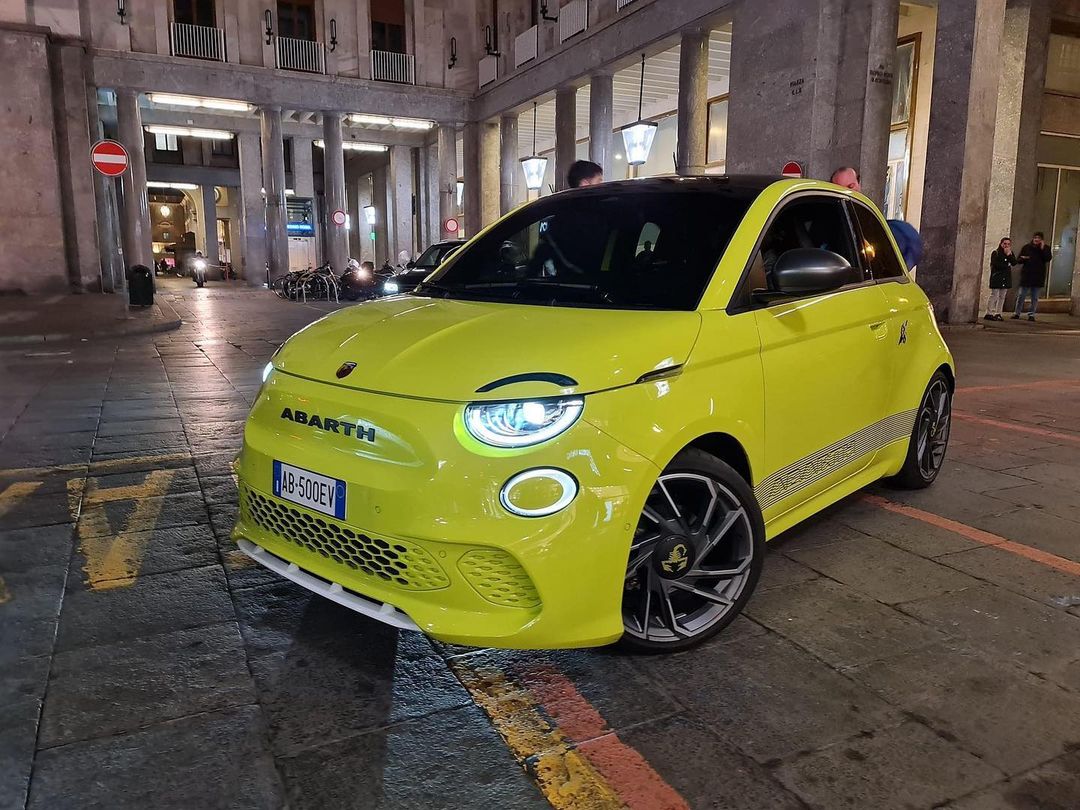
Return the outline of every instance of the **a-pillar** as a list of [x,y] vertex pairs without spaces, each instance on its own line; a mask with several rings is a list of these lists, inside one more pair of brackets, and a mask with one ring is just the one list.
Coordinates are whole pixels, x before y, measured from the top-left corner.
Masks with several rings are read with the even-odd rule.
[[[1001,70],[994,137],[993,171],[991,175],[984,255],[988,256],[1003,236],[1013,236],[1015,254],[1037,228],[1033,220],[1037,173],[1037,142],[1041,127],[1043,89],[1045,78],[1050,18],[1049,4],[1043,0],[1013,0],[1006,7],[1001,51]],[[981,295],[984,303],[989,293],[988,283],[983,282]],[[989,265],[984,261],[984,278],[988,282]]]
[[710,32],[704,28],[683,32],[681,38],[678,104],[678,132],[676,166],[678,175],[685,176],[703,174],[706,166],[708,91],[709,44]]
[[918,269],[918,282],[934,304],[938,319],[958,323],[974,321],[979,307],[987,221],[988,197],[993,165],[994,135],[1006,0],[953,0],[938,5],[934,72],[928,138],[922,221],[924,258]]
[[595,73],[590,79],[589,159],[601,166],[605,179],[612,179],[613,137],[613,74],[609,72]]
[[271,278],[275,278],[289,271],[289,260],[285,195],[285,169],[282,127],[282,110],[279,105],[260,108],[262,158],[266,205],[267,248]]
[[121,224],[122,242],[127,273],[134,265],[142,265],[152,270],[153,259],[148,198],[147,194],[144,138],[137,91],[122,89],[117,91],[117,120],[119,140],[128,152],[129,169],[121,175],[123,200]]
[[801,162],[808,177],[827,179],[839,165],[855,166],[862,173],[864,193],[881,203],[886,173],[899,0],[759,0],[737,5],[733,24],[727,155],[727,170],[732,173],[777,174],[788,160]]
[[400,253],[406,252],[411,260],[416,257],[416,251],[414,231],[414,189],[412,147],[394,144],[389,150],[388,193],[388,218],[391,262],[396,263]]
[[259,135],[253,132],[242,132],[236,135],[239,149],[240,193],[241,202],[239,211],[242,227],[242,256],[244,277],[249,285],[257,287],[266,283],[268,279],[266,268],[267,256],[266,206],[262,191],[263,173]]
[[568,188],[567,177],[570,167],[576,161],[576,103],[577,89],[573,87],[561,87],[556,90],[555,105],[555,184],[556,190]]
[[219,246],[217,229],[216,192],[214,184],[206,183],[201,186],[203,215],[203,228],[205,247],[205,254],[209,264],[216,265],[219,260]]
[[504,215],[508,213],[520,202],[518,192],[519,185],[518,180],[520,169],[519,157],[518,126],[518,114],[502,115],[499,127],[500,146],[499,161],[500,187],[500,213]]
[[341,113],[325,112],[323,116],[323,130],[324,190],[326,214],[325,249],[326,259],[338,274],[344,272],[348,257],[348,230],[345,223],[337,224],[332,220],[335,211],[346,211],[345,172],[342,127],[343,117]]
[[457,219],[456,185],[458,177],[456,142],[456,131],[453,126],[443,125],[438,128],[437,139],[438,187],[439,228],[442,239],[449,239],[459,235],[459,233],[447,231],[444,226],[451,219]]

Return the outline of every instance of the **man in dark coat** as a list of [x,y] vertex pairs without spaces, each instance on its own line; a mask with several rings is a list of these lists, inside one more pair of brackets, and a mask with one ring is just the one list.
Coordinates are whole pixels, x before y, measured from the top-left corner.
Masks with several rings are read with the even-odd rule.
[[1023,311],[1025,297],[1031,296],[1031,309],[1027,316],[1029,321],[1035,321],[1040,289],[1046,285],[1047,269],[1052,259],[1050,248],[1044,244],[1043,232],[1035,232],[1031,242],[1022,248],[1019,258],[1021,264],[1020,283],[1013,319],[1019,319]]

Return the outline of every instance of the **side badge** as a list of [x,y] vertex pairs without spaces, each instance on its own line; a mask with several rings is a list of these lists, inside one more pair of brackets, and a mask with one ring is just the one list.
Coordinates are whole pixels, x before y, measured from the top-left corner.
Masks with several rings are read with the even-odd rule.
[[908,321],[904,321],[901,325],[898,344],[901,345],[906,344],[908,339],[907,335],[908,325]]
[[338,379],[342,379],[350,375],[356,367],[357,363],[349,361],[344,363],[337,369],[336,376]]

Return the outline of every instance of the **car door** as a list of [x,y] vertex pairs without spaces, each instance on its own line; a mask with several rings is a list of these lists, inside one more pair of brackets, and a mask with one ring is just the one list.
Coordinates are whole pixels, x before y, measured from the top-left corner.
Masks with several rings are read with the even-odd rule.
[[857,250],[856,235],[842,197],[817,193],[797,196],[783,202],[766,229],[745,283],[769,289],[769,269],[785,250],[810,247],[827,249],[846,257],[852,268],[849,284],[826,294],[758,301],[748,296],[759,329],[764,384],[765,474],[755,490],[768,521],[814,497],[872,462],[885,413],[891,375],[891,334],[886,297],[865,270]]

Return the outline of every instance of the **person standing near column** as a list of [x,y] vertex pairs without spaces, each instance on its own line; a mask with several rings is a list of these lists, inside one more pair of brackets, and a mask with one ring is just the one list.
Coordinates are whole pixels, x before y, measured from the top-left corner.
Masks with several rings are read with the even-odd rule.
[[1007,294],[1012,284],[1012,266],[1020,264],[1020,260],[1015,258],[1011,246],[1011,240],[1008,236],[999,241],[999,247],[991,253],[989,285],[991,291],[984,320],[990,320],[999,321],[1003,320],[1002,311]]
[[1028,314],[1028,321],[1035,321],[1040,291],[1046,282],[1047,269],[1052,259],[1052,254],[1049,248],[1044,242],[1043,232],[1035,232],[1031,242],[1022,248],[1019,258],[1022,267],[1020,277],[1020,286],[1013,319],[1019,319],[1023,311],[1025,297],[1031,296],[1031,308]]

